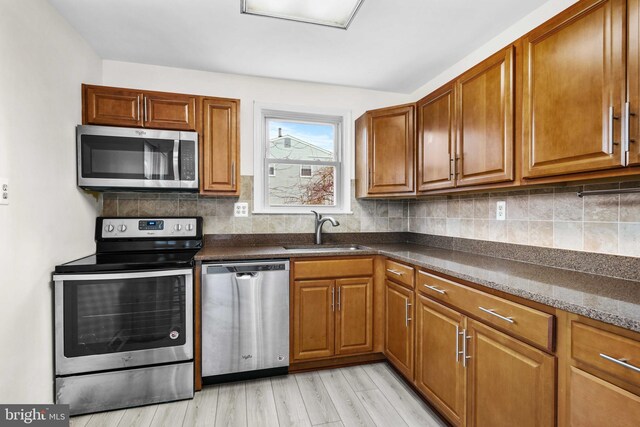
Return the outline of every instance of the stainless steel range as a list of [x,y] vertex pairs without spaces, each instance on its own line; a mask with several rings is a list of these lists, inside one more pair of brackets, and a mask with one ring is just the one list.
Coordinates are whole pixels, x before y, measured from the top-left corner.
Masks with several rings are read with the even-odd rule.
[[188,398],[193,397],[194,384],[193,353],[193,257],[202,246],[202,219],[196,217],[174,218],[98,218],[96,222],[97,254],[56,267],[53,278],[55,301],[55,365],[56,403],[69,404],[72,415]]

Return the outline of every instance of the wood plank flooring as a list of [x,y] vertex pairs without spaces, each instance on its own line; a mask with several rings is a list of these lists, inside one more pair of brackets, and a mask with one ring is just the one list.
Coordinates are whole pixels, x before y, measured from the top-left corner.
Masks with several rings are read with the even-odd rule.
[[311,426],[334,427],[367,426],[390,427],[419,426],[446,426],[398,376],[385,362],[368,365],[312,372],[206,387],[195,395],[195,399],[74,417],[70,418],[72,427],[166,427],[218,426],[241,427]]

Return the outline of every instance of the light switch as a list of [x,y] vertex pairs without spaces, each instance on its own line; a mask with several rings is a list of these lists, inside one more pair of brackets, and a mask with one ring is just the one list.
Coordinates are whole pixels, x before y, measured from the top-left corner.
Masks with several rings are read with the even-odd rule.
[[506,218],[506,202],[504,201],[499,201],[497,202],[496,211],[496,219],[504,221]]
[[0,205],[8,205],[9,203],[9,183],[7,178],[1,178],[0,176]]
[[238,203],[234,203],[234,216],[237,217],[248,217],[248,203],[244,203],[240,202]]

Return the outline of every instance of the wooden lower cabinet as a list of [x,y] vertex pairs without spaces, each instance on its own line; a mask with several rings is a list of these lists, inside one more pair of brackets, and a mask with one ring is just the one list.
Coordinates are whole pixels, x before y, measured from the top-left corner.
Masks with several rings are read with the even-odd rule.
[[371,277],[358,278],[315,280],[295,280],[293,287],[293,324],[292,328],[293,342],[292,360],[296,361],[325,358],[340,355],[347,355],[367,353],[373,351],[373,281]]
[[466,426],[474,426],[509,427],[514,426],[527,427],[555,426],[555,383],[556,361],[554,357],[534,348],[479,322],[467,318],[467,353],[470,357],[468,364],[467,381],[467,409],[468,413]]
[[310,280],[308,281],[298,281],[294,282],[293,345],[293,360],[302,360],[326,357],[334,355],[334,280]]
[[412,291],[389,280],[385,281],[385,317],[384,321],[385,327],[385,355],[394,366],[407,378],[413,380],[413,328],[414,323],[412,317],[414,296]]
[[465,370],[460,352],[460,335],[464,329],[464,316],[458,312],[418,294],[416,303],[415,322],[416,327],[415,376],[414,384],[449,421],[456,426],[464,425],[465,419],[465,410],[466,388]]

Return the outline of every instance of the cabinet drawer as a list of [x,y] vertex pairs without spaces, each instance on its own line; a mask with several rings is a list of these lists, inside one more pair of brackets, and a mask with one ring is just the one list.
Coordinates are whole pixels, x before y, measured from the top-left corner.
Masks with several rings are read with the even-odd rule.
[[345,259],[327,259],[296,261],[294,264],[294,273],[295,279],[307,279],[361,277],[373,276],[373,258],[347,258]]
[[578,322],[573,322],[571,328],[571,347],[572,357],[577,361],[591,366],[636,386],[640,386],[640,342]]
[[438,300],[445,302],[503,330],[510,332],[550,351],[553,350],[553,332],[554,316],[507,300],[436,276],[419,270],[417,281],[418,290],[422,293]]
[[391,260],[386,260],[385,265],[385,273],[388,278],[394,281],[407,286],[414,289],[414,268]]

